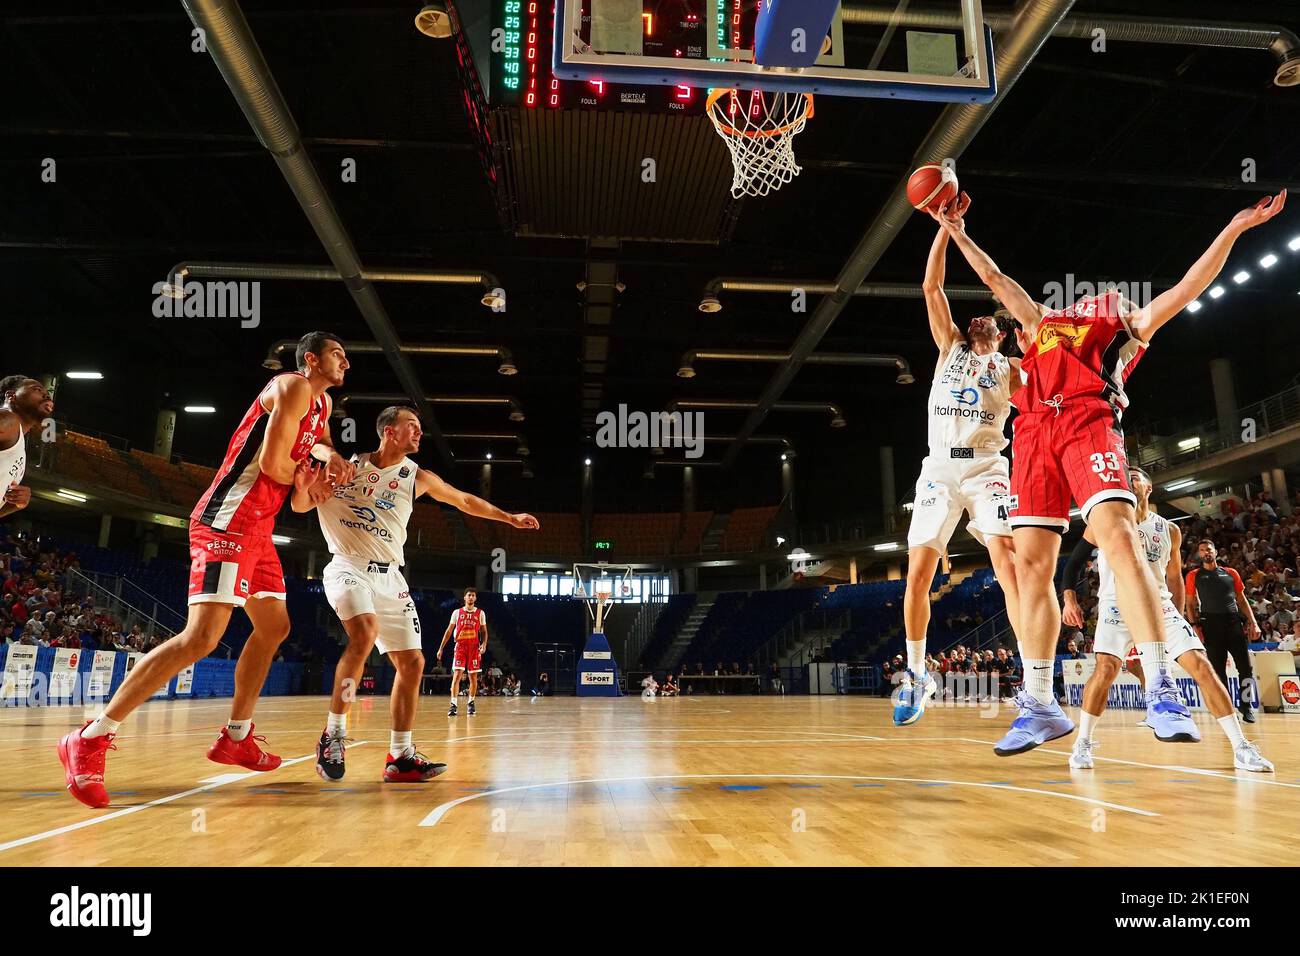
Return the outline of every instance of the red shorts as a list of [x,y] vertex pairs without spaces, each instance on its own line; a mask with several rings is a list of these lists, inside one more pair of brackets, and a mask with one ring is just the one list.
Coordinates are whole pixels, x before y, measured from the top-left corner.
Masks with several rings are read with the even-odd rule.
[[456,640],[453,665],[453,670],[464,670],[471,674],[481,672],[480,651],[480,644],[477,638],[470,640]]
[[1136,505],[1128,474],[1128,461],[1117,413],[1108,402],[1097,400],[1074,400],[1057,410],[1049,409],[1020,414],[1014,422],[1010,522],[1013,527],[1041,527],[1066,532],[1070,522],[1071,499],[1078,504],[1085,522],[1092,507],[1103,500],[1122,500]]
[[282,567],[270,536],[253,536],[217,531],[206,525],[191,523],[189,536],[191,563],[187,603],[224,603],[242,607],[248,598],[286,598],[286,589]]

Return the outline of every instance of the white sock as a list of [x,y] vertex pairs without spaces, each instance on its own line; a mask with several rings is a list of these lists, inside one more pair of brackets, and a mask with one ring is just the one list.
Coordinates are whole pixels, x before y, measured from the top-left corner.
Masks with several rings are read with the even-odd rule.
[[1085,711],[1081,711],[1081,721],[1078,739],[1091,741],[1094,728],[1101,719],[1101,715],[1093,715]]
[[1245,741],[1244,734],[1240,726],[1239,719],[1235,712],[1224,717],[1218,718],[1217,721],[1235,748]]
[[1163,641],[1137,644],[1137,648],[1140,655],[1145,679],[1145,688],[1148,693],[1155,690],[1162,675],[1169,671],[1166,655],[1166,645]]
[[471,694],[468,698],[468,702],[472,704],[475,700],[475,697]]
[[328,714],[326,732],[328,736],[345,736],[347,727],[347,714],[337,714],[331,711]]
[[226,727],[227,733],[231,740],[238,742],[244,740],[250,731],[252,722],[250,718],[237,720],[232,717],[227,723]]
[[395,759],[414,751],[412,743],[412,731],[399,732],[391,729],[390,734],[390,745],[389,752]]
[[1053,693],[1053,680],[1054,660],[1050,658],[1042,659],[1025,658],[1023,662],[1024,670],[1024,692],[1042,704],[1056,702]]
[[120,727],[120,722],[111,719],[102,713],[80,732],[82,737],[88,739],[116,733]]
[[907,666],[917,678],[922,678],[926,672],[925,662],[926,656],[926,641],[923,639],[918,641],[906,640]]

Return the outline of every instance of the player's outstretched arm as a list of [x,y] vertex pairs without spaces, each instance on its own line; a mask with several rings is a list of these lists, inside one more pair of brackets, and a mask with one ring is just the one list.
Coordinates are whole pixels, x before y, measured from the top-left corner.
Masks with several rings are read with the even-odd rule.
[[430,471],[420,469],[417,475],[416,490],[416,497],[427,494],[434,499],[448,504],[467,514],[508,524],[519,529],[536,530],[540,524],[534,516],[525,513],[511,514],[478,497],[455,488]]
[[938,230],[929,254],[923,284],[923,291],[933,338],[940,352],[945,353],[962,337],[953,319],[949,302],[943,288],[946,274],[946,259],[950,238],[946,229],[941,226]]
[[1208,288],[1220,274],[1238,238],[1246,232],[1265,223],[1281,212],[1285,205],[1288,191],[1284,190],[1278,195],[1264,198],[1253,206],[1237,214],[1178,284],[1155,298],[1149,305],[1139,310],[1130,320],[1130,327],[1140,340],[1147,342],[1165,324],[1181,312]]
[[938,211],[930,213],[947,232],[978,276],[990,289],[1031,337],[1035,334],[1042,315],[1038,306],[1018,283],[1002,272],[994,260],[969,237],[966,231],[964,216],[970,205],[969,195],[962,193],[955,204],[944,204]]

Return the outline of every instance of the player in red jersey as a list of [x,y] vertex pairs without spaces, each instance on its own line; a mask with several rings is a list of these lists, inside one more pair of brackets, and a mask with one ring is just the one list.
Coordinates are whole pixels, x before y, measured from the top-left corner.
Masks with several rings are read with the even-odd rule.
[[271,539],[275,518],[292,488],[317,484],[311,453],[317,443],[330,449],[325,475],[334,483],[351,481],[355,467],[333,451],[328,429],[331,404],[325,390],[341,385],[349,365],[339,336],[317,331],[303,337],[296,352],[298,371],[279,375],[264,388],[240,422],[212,484],[191,513],[189,613],[185,629],[140,659],[99,716],[61,739],[58,748],[70,793],[84,804],[98,808],[110,804],[104,781],[105,758],[122,720],[175,676],[216,648],[236,607],[243,607],[254,627],[237,662],[231,718],[207,752],[210,760],[258,771],[274,770],[281,758],[264,752],[253,735],[252,712],[276,650],[290,630],[283,573]]
[[1026,383],[1013,400],[1021,413],[1014,425],[1011,518],[1021,596],[1021,646],[1026,688],[1017,700],[1021,713],[994,750],[1000,757],[1020,753],[1072,732],[1075,726],[1059,707],[1052,690],[1055,645],[1062,625],[1053,580],[1073,497],[1116,578],[1118,606],[1144,659],[1149,694],[1167,672],[1160,599],[1156,583],[1141,557],[1120,418],[1128,403],[1123,386],[1131,366],[1156,332],[1211,286],[1241,234],[1272,219],[1285,207],[1285,191],[1237,214],[1178,284],[1141,308],[1112,291],[1055,311],[1043,309],[967,235],[964,219],[966,201],[945,206],[937,216],[979,276],[1019,322]]
[[447,644],[454,634],[455,639],[450,703],[448,717],[456,717],[459,686],[462,675],[469,673],[468,705],[467,712],[469,716],[475,716],[475,699],[479,675],[482,669],[481,658],[487,647],[488,633],[485,614],[482,609],[476,607],[477,591],[471,586],[464,591],[464,607],[453,610],[436,655],[439,661]]

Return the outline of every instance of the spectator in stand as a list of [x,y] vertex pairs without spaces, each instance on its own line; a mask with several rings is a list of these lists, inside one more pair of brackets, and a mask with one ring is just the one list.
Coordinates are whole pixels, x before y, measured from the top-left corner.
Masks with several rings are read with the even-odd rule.
[[1075,660],[1083,659],[1087,656],[1079,650],[1077,642],[1074,639],[1067,642],[1065,655],[1068,659]]
[[661,690],[661,696],[677,696],[680,691],[672,673],[668,673]]
[[1272,606],[1274,610],[1269,620],[1275,630],[1284,633],[1288,632],[1296,620],[1296,615],[1292,609],[1290,597],[1285,591],[1281,591]]
[[552,690],[550,679],[548,673],[544,672],[539,675],[536,686],[532,692],[532,697],[542,697],[549,696]]
[[1298,668],[1300,668],[1300,620],[1293,623],[1291,632],[1283,636],[1279,642],[1277,650],[1282,651],[1288,651],[1292,654]]
[[1018,673],[1015,666],[1015,662],[1005,647],[999,647],[995,656],[995,668],[999,682],[999,698],[1010,698],[1015,696],[1015,686],[1018,682]]
[[512,670],[505,678],[504,689],[505,696],[515,697],[519,696],[521,687],[519,679]]

